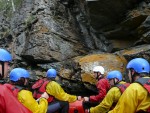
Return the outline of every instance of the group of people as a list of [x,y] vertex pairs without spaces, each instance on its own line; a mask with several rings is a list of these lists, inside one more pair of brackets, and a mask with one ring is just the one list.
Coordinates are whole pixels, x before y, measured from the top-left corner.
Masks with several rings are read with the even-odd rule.
[[[98,90],[99,88],[99,95],[102,94],[103,96],[103,98],[101,102],[97,105],[86,109],[86,113],[150,113],[150,78],[149,74],[150,70],[150,65],[148,61],[146,59],[142,58],[135,58],[128,62],[128,63],[126,67],[127,72],[125,76],[126,79],[130,79],[128,80],[131,82],[127,83],[124,81],[123,82],[123,77],[120,71],[116,70],[110,71],[105,78],[102,78],[109,82],[108,83],[106,82],[105,86],[102,82],[102,80],[101,76],[99,76],[100,78],[97,85]],[[92,70],[98,75],[95,77],[98,78],[97,76],[103,74],[103,71],[96,71]],[[107,83],[108,84],[110,85],[108,92],[106,86]],[[84,99],[89,101],[90,99],[91,98],[83,97],[86,98]],[[103,85],[98,86],[101,82],[102,83]],[[106,88],[105,90],[101,88]],[[99,68],[100,70],[100,65]]]
[[100,66],[95,66],[93,69],[94,76],[98,81],[96,85],[99,94],[95,95],[87,96],[83,97],[69,94],[65,92],[61,86],[55,81],[57,75],[57,71],[51,68],[47,71],[46,76],[36,81],[32,88],[34,90],[33,94],[28,88],[28,85],[30,76],[29,72],[23,68],[15,68],[11,70],[9,74],[8,73],[10,64],[12,57],[8,51],[4,49],[0,49],[0,81],[2,81],[9,75],[10,83],[0,84],[0,113],[57,113],[68,113],[69,107],[69,103],[74,102],[77,100],[83,100],[83,106],[85,110],[85,113],[144,113],[142,112],[150,113],[150,76],[149,78],[150,67],[149,63],[146,59],[142,58],[135,58],[130,61],[129,62],[126,67],[127,71],[125,78],[128,78],[130,81],[130,83],[123,81],[123,77],[121,72],[117,70],[111,70],[105,77],[105,71],[104,67]]

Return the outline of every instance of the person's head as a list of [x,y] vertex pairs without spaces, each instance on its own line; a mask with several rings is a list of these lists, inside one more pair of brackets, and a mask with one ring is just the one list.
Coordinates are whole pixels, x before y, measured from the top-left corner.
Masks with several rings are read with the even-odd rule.
[[57,71],[54,69],[52,68],[48,70],[46,74],[46,77],[49,79],[54,80],[55,79],[57,75]]
[[7,77],[9,69],[10,69],[10,65],[9,65],[12,59],[12,55],[6,50],[4,49],[0,49],[0,79],[5,78]]
[[110,71],[107,75],[106,78],[108,79],[111,86],[113,86],[117,84],[121,81],[122,81],[122,76],[121,72],[117,70],[112,70],[114,71]]
[[29,72],[26,70],[22,68],[14,68],[10,73],[9,77],[11,82],[16,85],[24,86],[28,85],[28,80],[30,76]]
[[105,71],[103,67],[101,66],[96,66],[93,68],[94,76],[96,79],[100,79],[104,77],[104,73]]
[[149,76],[150,66],[148,61],[143,58],[134,58],[136,59],[132,59],[131,62],[130,60],[126,67],[128,74],[129,75],[127,75],[131,83],[132,82],[133,82],[140,77]]

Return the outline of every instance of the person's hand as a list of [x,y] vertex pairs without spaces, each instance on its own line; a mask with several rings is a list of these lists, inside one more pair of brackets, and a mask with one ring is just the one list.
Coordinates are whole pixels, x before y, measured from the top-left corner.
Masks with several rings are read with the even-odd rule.
[[89,101],[89,97],[84,97],[84,101]]
[[77,100],[81,100],[83,98],[81,96],[77,96]]
[[85,113],[90,113],[89,110],[90,109],[85,109]]
[[40,96],[46,99],[50,98],[49,97],[49,95],[45,92]]

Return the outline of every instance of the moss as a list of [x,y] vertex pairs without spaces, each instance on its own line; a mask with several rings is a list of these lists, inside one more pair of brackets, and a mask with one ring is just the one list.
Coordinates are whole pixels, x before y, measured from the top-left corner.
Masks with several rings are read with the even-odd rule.
[[[12,1],[12,0],[6,1],[8,0],[0,0],[0,12],[4,12],[2,13],[6,15],[5,16],[9,18],[12,17],[13,12]],[[13,0],[14,4],[15,8],[15,10],[22,4],[22,0]]]
[[25,26],[29,26],[33,21],[35,18],[35,16],[31,15],[25,20]]

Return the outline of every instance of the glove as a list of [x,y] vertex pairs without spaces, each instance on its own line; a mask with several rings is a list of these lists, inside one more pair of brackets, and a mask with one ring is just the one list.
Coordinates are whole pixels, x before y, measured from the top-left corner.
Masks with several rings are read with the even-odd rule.
[[49,97],[49,95],[45,92],[40,96],[46,99],[50,98]]
[[84,101],[89,101],[89,97],[84,97]]
[[77,100],[81,100],[83,98],[81,96],[77,96]]
[[85,109],[85,113],[90,113],[90,110],[89,109]]

